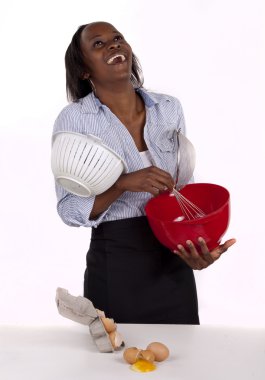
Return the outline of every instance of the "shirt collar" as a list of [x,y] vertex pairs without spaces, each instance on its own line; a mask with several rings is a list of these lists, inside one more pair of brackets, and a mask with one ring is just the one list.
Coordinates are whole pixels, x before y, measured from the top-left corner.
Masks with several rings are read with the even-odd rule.
[[[80,100],[81,103],[82,113],[89,113],[96,114],[103,105],[100,101],[94,94],[92,91],[90,94]],[[159,103],[165,100],[165,99],[160,96],[157,94],[148,92],[148,91],[142,88],[135,89],[141,96],[146,106],[146,107],[150,108]],[[170,98],[166,97],[166,101],[170,100]]]
[[84,113],[90,113],[94,114],[98,113],[99,109],[102,105],[98,98],[95,96],[93,92],[92,92],[83,98],[79,100],[81,104],[81,112]]
[[156,99],[155,94],[149,93],[144,89],[143,88],[139,88],[135,90],[141,95],[141,96],[144,101],[146,106],[149,108],[160,102]]

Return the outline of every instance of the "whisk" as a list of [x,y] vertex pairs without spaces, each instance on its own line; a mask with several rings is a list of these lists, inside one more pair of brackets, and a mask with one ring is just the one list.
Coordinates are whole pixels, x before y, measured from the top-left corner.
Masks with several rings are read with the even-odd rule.
[[191,220],[194,219],[200,218],[206,216],[206,215],[203,210],[202,210],[197,206],[185,197],[174,187],[172,191],[178,203],[183,214],[183,216],[181,216],[175,219],[175,221],[181,221],[185,219]]
[[[200,218],[206,216],[203,210],[202,210],[179,192],[178,189],[185,186],[192,176],[193,174],[195,163],[195,150],[193,146],[189,140],[184,136],[180,134],[181,130],[180,127],[177,131],[176,141],[177,139],[177,153],[176,176],[176,184],[172,191],[172,193],[175,197],[179,205],[183,215],[176,218],[175,221],[181,221],[185,219],[190,220]],[[180,145],[180,140],[183,142]]]

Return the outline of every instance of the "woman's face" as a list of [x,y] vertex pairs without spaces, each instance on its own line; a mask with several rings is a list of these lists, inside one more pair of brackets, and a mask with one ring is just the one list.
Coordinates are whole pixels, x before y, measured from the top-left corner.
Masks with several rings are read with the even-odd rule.
[[126,80],[130,81],[132,66],[132,50],[129,44],[125,40],[122,34],[115,29],[112,25],[104,22],[98,22],[87,25],[81,33],[81,47],[87,69],[87,73],[84,73],[84,78],[91,78],[96,87],[99,85],[105,86],[119,80]]

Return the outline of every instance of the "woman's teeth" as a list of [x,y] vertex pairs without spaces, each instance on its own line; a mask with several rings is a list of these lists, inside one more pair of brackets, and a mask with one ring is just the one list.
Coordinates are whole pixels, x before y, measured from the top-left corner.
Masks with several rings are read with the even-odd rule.
[[114,63],[115,60],[117,60],[117,64],[119,62],[124,62],[125,60],[125,56],[120,54],[118,54],[110,58],[107,62],[107,64],[111,64]]

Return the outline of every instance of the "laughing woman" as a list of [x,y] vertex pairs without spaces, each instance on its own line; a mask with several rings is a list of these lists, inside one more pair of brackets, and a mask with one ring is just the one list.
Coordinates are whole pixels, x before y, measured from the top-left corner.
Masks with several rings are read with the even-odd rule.
[[84,296],[90,299],[96,308],[103,310],[117,322],[124,323],[148,323],[199,324],[197,296],[193,270],[206,268],[220,257],[236,240],[231,239],[210,252],[205,242],[200,238],[200,253],[192,243],[173,253],[157,241],[150,228],[145,215],[144,207],[149,199],[165,189],[172,189],[174,185],[174,169],[176,165],[175,138],[177,129],[185,130],[184,120],[181,106],[178,100],[171,96],[149,92],[144,89],[140,65],[123,35],[111,24],[104,22],[96,22],[79,27],[74,35],[65,55],[66,71],[66,81],[68,97],[72,102],[61,111],[54,125],[54,132],[69,131],[95,135],[124,159],[128,169],[108,190],[98,196],[82,197],[69,193],[56,183],[56,189],[58,201],[57,208],[62,220],[70,226],[92,227],[91,240],[86,259],[86,268],[84,278]]

